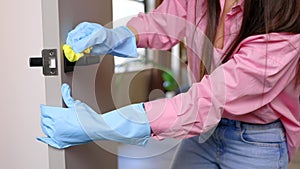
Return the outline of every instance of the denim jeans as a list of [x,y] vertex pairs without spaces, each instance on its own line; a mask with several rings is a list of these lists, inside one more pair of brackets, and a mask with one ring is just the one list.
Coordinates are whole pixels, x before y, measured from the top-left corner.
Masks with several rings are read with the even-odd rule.
[[288,157],[286,141],[284,128],[279,120],[272,123],[263,125],[243,123],[239,121],[224,119],[222,119],[217,127],[209,138],[204,142],[199,142],[199,136],[193,137],[182,141],[177,150],[175,158],[170,169],[287,169],[288,163]]

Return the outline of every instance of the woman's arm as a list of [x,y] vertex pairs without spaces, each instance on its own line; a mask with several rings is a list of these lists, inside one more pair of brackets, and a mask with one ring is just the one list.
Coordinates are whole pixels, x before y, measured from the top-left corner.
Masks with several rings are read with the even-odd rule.
[[153,136],[159,139],[170,138],[185,138],[194,136],[207,131],[217,125],[222,116],[223,110],[234,116],[242,116],[250,113],[272,102],[295,78],[297,65],[299,58],[299,43],[300,35],[284,35],[272,34],[269,41],[265,34],[250,37],[243,41],[240,46],[238,52],[234,54],[232,59],[220,66],[209,75],[205,76],[202,81],[193,85],[188,92],[178,95],[173,98],[162,99],[145,103],[145,107],[150,123],[153,132]]
[[163,50],[168,50],[173,46],[185,36],[186,18],[187,10],[186,12],[187,4],[187,0],[164,0],[161,5],[151,12],[146,14],[141,13],[136,17],[132,18],[127,24],[128,28],[136,35],[137,43],[137,47],[148,47]]
[[138,33],[136,29],[132,26],[127,26],[130,31],[135,35],[136,43],[138,43],[139,39],[138,40],[139,36],[138,38]]

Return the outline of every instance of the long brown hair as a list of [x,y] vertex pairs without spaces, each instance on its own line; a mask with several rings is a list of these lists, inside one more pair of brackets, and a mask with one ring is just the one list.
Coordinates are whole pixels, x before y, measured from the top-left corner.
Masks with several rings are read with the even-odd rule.
[[[234,41],[225,53],[223,57],[223,63],[227,62],[241,41],[248,37],[253,35],[264,34],[275,32],[288,32],[298,34],[300,33],[300,0],[244,0],[244,9],[242,25],[239,33]],[[210,67],[204,67],[210,65],[212,54],[213,48],[208,43],[214,44],[218,23],[220,12],[220,5],[219,0],[207,0],[207,11],[208,21],[206,31],[206,35],[209,39],[203,44],[207,46],[203,48],[202,62],[200,68],[200,74],[201,78],[206,74]],[[300,59],[298,63],[298,68],[296,80],[296,84],[300,83]]]

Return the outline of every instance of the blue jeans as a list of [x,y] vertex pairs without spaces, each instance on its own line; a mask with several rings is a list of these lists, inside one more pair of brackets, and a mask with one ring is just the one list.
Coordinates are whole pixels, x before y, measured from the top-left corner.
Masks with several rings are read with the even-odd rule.
[[278,121],[268,124],[263,125],[249,124],[234,120],[222,119],[217,127],[209,138],[205,142],[201,143],[199,141],[199,136],[190,138],[182,141],[177,150],[175,158],[172,164],[172,169],[287,169],[288,163],[288,157],[285,133],[284,129],[280,121]]

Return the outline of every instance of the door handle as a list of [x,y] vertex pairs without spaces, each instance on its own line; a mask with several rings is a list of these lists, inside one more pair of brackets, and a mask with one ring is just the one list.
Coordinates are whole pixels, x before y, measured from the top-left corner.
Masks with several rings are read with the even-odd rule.
[[58,75],[57,60],[57,50],[55,49],[43,49],[41,53],[42,53],[42,57],[33,57],[29,58],[29,66],[32,67],[43,67],[43,74],[46,76],[53,76]]
[[87,56],[81,57],[78,61],[74,62],[67,61],[69,60],[66,58],[64,54],[63,53],[64,61],[64,71],[65,73],[69,72],[73,72],[74,71],[74,67],[77,66],[87,66],[95,64],[99,64],[101,60],[101,57],[99,56]]

